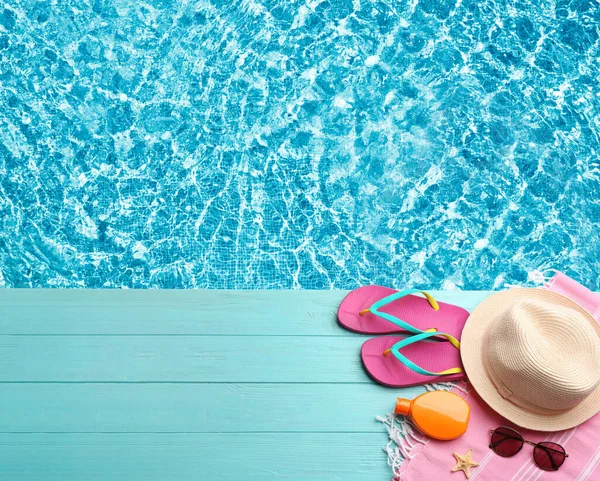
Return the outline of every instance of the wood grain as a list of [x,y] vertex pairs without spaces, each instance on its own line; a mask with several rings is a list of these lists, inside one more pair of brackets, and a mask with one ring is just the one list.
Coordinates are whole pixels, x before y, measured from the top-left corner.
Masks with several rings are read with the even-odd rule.
[[261,337],[227,336],[0,336],[0,381],[69,382],[288,382],[316,383],[370,382],[362,368],[359,353],[360,346],[365,339],[358,337],[300,337],[279,336]]
[[10,417],[2,414],[1,432],[47,432],[51,433],[88,432],[100,433],[147,432],[287,432],[382,432],[381,425],[373,418],[377,414],[383,414],[393,409],[397,394],[411,398],[424,391],[421,387],[399,390],[392,390],[372,383],[362,384],[146,384],[83,383],[55,384],[19,383],[1,385],[0,413],[10,413]]
[[[348,291],[216,291],[194,290],[179,291],[157,290],[96,290],[0,289],[0,334],[121,334],[228,335],[283,335],[356,336],[338,327],[336,320],[337,307]],[[490,292],[430,291],[440,301],[459,304],[471,311]]]
[[[373,417],[390,412],[397,396],[412,398],[424,388],[400,390],[377,386],[363,373],[358,349],[368,337],[346,332],[336,324],[336,310],[346,291],[175,291],[7,290],[0,291],[0,480],[193,480],[228,481],[235,479],[254,480],[389,480],[391,472],[382,449],[388,441],[386,431]],[[433,292],[438,299],[472,309],[489,293],[481,292]]]
[[291,481],[326,480],[339,481],[390,480],[390,473],[381,447],[385,445],[387,436],[383,433],[349,434],[312,433],[225,434],[0,434],[0,479],[10,481],[62,481],[66,480],[89,481],[93,480],[162,481],[170,480],[183,481],[271,481],[284,479]]

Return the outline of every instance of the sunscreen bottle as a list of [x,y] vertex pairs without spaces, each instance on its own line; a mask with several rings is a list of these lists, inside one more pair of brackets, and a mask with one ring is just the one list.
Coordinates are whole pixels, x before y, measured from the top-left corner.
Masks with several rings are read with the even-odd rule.
[[394,414],[406,416],[410,419],[415,427],[424,434],[438,440],[450,440],[455,439],[464,434],[467,428],[470,414],[470,407],[464,399],[456,394],[445,391],[435,391],[422,394],[411,400],[398,397]]

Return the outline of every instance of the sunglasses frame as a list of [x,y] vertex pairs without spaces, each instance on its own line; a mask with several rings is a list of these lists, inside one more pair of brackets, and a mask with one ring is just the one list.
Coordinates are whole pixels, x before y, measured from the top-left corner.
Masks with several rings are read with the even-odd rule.
[[560,453],[564,455],[563,461],[559,466],[555,467],[556,465],[553,457],[549,456],[553,466],[553,469],[547,469],[541,466],[537,461],[535,455],[535,450],[536,448],[550,451],[559,452],[545,445],[548,441],[544,441],[537,443],[524,439],[522,435],[519,432],[512,428],[507,426],[499,426],[498,428],[489,430],[491,437],[497,430],[501,429],[508,430],[516,434],[519,437],[511,437],[502,432],[497,433],[506,436],[504,437],[512,439],[522,442],[519,448],[514,454],[506,455],[498,453],[495,449],[499,443],[493,444],[490,439],[489,448],[496,454],[502,457],[513,457],[521,451],[525,443],[534,447],[534,452],[533,459],[536,465],[541,469],[547,471],[558,471],[563,464],[565,459],[569,456],[564,449],[565,448],[557,443],[552,443],[562,448],[563,452]]

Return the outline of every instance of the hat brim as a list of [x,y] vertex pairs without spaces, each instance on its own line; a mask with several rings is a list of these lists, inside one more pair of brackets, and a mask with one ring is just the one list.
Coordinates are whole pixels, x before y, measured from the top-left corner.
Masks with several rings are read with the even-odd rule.
[[503,311],[507,309],[513,302],[535,299],[571,308],[578,311],[587,318],[600,337],[600,324],[586,311],[573,301],[564,296],[544,289],[534,288],[513,288],[492,295],[482,302],[470,315],[465,325],[461,338],[461,358],[470,383],[483,400],[495,411],[510,421],[523,428],[540,431],[556,431],[572,428],[586,421],[600,411],[600,385],[581,403],[568,411],[550,415],[530,412],[500,395],[485,369],[484,348],[485,336],[489,327]]

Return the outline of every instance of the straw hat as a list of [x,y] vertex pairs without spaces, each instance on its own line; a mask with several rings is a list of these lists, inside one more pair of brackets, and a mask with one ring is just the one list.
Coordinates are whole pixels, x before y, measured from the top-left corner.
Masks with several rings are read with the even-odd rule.
[[515,288],[494,294],[481,303],[469,317],[463,331],[461,341],[461,357],[469,380],[482,399],[499,414],[521,427],[541,431],[557,431],[577,426],[600,411],[600,326],[590,314],[571,300],[559,294],[542,289]]

